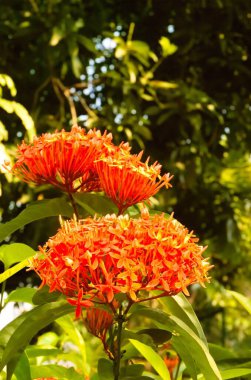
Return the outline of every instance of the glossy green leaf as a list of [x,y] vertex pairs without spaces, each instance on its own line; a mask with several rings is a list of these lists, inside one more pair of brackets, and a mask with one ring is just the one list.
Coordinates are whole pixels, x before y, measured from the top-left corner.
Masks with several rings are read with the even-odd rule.
[[148,329],[144,329],[137,332],[137,334],[145,334],[150,336],[155,344],[158,345],[162,344],[168,341],[172,338],[172,334],[168,331],[162,329],[154,328],[150,328]]
[[6,304],[9,302],[24,302],[28,303],[33,304],[32,299],[35,293],[36,293],[36,290],[37,289],[24,287],[25,288],[19,288],[15,290],[10,293],[5,301],[5,305]]
[[[195,332],[180,319],[175,316],[166,314],[165,312],[159,310],[143,307],[141,307],[133,313],[131,317],[138,315],[141,315],[149,318],[154,321],[159,328],[169,331],[173,334],[172,343],[175,349],[177,347],[177,351],[189,368],[194,367],[194,362],[198,370],[197,374],[201,373],[204,375],[206,380],[221,380],[221,376],[214,360],[209,352],[207,347],[203,341],[199,338]],[[185,349],[189,350],[189,356],[183,354]],[[178,349],[184,347],[180,353]]]
[[16,273],[23,269],[24,268],[29,265],[29,260],[27,259],[13,266],[9,269],[5,271],[1,274],[0,275],[0,283],[4,282],[5,281]]
[[114,378],[113,369],[113,365],[111,361],[107,359],[101,358],[98,362],[98,372],[99,380],[113,380]]
[[163,360],[152,348],[136,340],[130,339],[130,341],[138,351],[151,365],[155,370],[161,377],[164,380],[170,380],[171,378],[164,361]]
[[83,375],[78,373],[74,368],[67,368],[62,366],[56,365],[41,365],[37,366],[33,365],[31,367],[31,371],[32,379],[41,378],[47,378],[51,377],[55,378],[59,380],[71,379],[72,380],[83,380]]
[[[186,324],[200,337],[203,342],[207,345],[207,341],[204,333],[200,323],[191,305],[187,299],[184,294],[180,293],[180,294],[170,297],[164,297],[159,299],[159,301],[163,307],[164,311],[177,317],[183,321]],[[157,293],[153,292],[155,294]]]
[[225,380],[237,378],[241,378],[247,375],[250,375],[251,373],[251,368],[233,368],[235,369],[230,369],[222,371],[221,370],[222,380]]
[[98,215],[104,215],[113,213],[117,213],[118,210],[114,203],[111,200],[100,194],[76,193],[78,194],[74,194],[74,198],[75,200],[88,214],[93,215],[97,214]]
[[122,333],[122,346],[125,342],[127,343],[129,339],[132,339],[137,340],[141,342],[150,346],[152,346],[154,345],[154,341],[151,335],[147,333],[142,332],[144,331],[135,332],[125,329],[124,329]]
[[35,255],[36,253],[32,248],[25,244],[21,243],[14,243],[12,244],[5,244],[0,247],[0,259],[4,264],[4,268],[6,269],[10,268],[13,264],[18,263],[25,260],[26,259]]
[[[20,358],[15,368],[14,374],[18,380],[31,380],[31,376],[30,367],[29,361],[26,354],[24,353],[23,353]],[[8,375],[8,370],[7,373]]]
[[49,291],[49,287],[46,285],[39,289],[37,290],[34,295],[32,299],[32,302],[36,305],[41,305],[58,300],[62,295],[61,293],[56,291],[52,292]]
[[68,203],[65,198],[55,198],[46,200],[38,201],[32,203],[16,217],[10,221],[5,223],[0,223],[0,241],[2,241],[8,236],[22,227],[36,220],[42,219],[48,217],[56,216],[60,215],[70,217],[73,215],[73,209]]
[[8,364],[11,359],[17,355],[21,356],[24,350],[29,343],[32,338],[42,329],[51,323],[58,318],[73,311],[75,309],[65,301],[60,301],[42,305],[37,307],[18,318],[16,322],[11,325],[8,330],[8,325],[1,331],[0,336],[0,343],[2,347],[3,351],[2,357],[0,365],[0,371]]

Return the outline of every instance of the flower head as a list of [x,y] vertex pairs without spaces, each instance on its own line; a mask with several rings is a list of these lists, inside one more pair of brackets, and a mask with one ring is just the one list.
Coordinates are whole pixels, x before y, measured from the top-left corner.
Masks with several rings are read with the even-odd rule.
[[136,155],[121,155],[119,150],[113,155],[102,157],[96,161],[96,168],[101,185],[107,196],[111,198],[118,207],[121,215],[125,209],[132,205],[143,201],[156,194],[162,186],[171,187],[170,181],[172,177],[168,174],[161,176],[161,165],[156,162],[150,166],[148,165],[149,158],[145,163],[140,161],[142,154]]
[[[51,184],[67,192],[72,192],[81,187],[85,190],[92,191],[92,184],[96,189],[96,175],[92,173],[93,163],[102,150],[106,151],[108,146],[113,146],[112,141],[112,136],[106,133],[102,135],[99,131],[91,131],[87,134],[81,127],[73,126],[70,132],[63,131],[52,133],[46,133],[39,137],[34,139],[33,143],[27,144],[24,142],[18,147],[17,160],[12,169],[12,173],[27,182],[32,182],[38,185],[45,183]],[[92,174],[95,176],[93,180]]]
[[136,302],[145,298],[145,292],[153,290],[160,290],[166,295],[173,295],[182,291],[188,295],[187,286],[197,282],[203,284],[207,279],[207,273],[209,266],[207,259],[203,259],[202,254],[205,248],[197,244],[198,239],[183,226],[173,218],[166,219],[164,215],[155,215],[151,216],[144,211],[141,217],[137,219],[131,219],[127,216],[108,215],[100,218],[89,218],[78,221],[73,220],[64,222],[56,235],[50,239],[44,247],[40,248],[41,256],[33,259],[32,266],[42,280],[42,284],[48,284],[51,291],[58,290],[65,294],[68,298],[70,303],[76,305],[78,313],[82,306],[91,306],[95,301],[108,304],[114,304],[117,293],[124,293],[130,302]]
[[107,332],[113,323],[114,318],[112,314],[104,310],[96,308],[89,308],[87,310],[85,322],[87,328],[89,332],[90,332],[95,336],[99,338],[104,342],[105,341]]
[[[126,157],[130,156],[130,150],[131,148],[128,143],[122,143],[118,146],[113,145],[110,141],[102,143],[102,148],[97,152],[95,161],[93,161],[89,169],[82,177],[82,181],[81,191],[97,191],[95,192],[103,191],[104,189],[101,182],[100,177],[98,173],[97,167],[97,163],[100,158],[106,159],[115,155],[119,155],[121,157]],[[90,135],[93,131],[88,131]]]

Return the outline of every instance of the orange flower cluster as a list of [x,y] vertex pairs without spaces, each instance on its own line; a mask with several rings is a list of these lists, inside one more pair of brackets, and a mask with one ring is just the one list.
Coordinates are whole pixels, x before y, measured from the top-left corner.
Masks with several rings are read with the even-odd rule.
[[164,361],[167,367],[170,374],[171,378],[173,378],[173,374],[174,370],[178,365],[179,363],[179,359],[178,355],[172,355],[174,356],[168,355],[166,357],[165,355]]
[[48,183],[68,193],[79,191],[104,191],[114,202],[118,207],[121,214],[128,207],[139,202],[143,201],[156,194],[162,186],[170,187],[171,178],[168,174],[161,176],[161,166],[156,162],[149,167],[148,162],[141,162],[142,153],[137,156],[130,154],[130,146],[125,142],[116,147],[112,142],[112,135],[94,130],[87,133],[80,127],[74,126],[70,132],[62,131],[51,134],[47,133],[35,139],[32,144],[23,143],[18,147],[17,160],[11,170],[13,174],[27,182],[32,182],[38,185]]
[[162,176],[160,175],[161,165],[156,162],[150,166],[148,164],[149,159],[144,163],[140,161],[142,154],[136,155],[122,155],[118,152],[112,156],[101,157],[96,163],[96,167],[99,177],[102,189],[104,190],[108,197],[110,197],[117,206],[121,214],[130,206],[143,201],[156,194],[162,186],[171,187],[170,181],[172,177],[168,173]]
[[111,326],[113,323],[113,315],[104,310],[96,308],[89,308],[87,310],[85,323],[88,330],[90,332],[95,336],[99,338],[103,341],[105,341],[106,335],[108,330]]
[[96,183],[96,177],[92,178],[93,164],[97,156],[98,151],[106,152],[112,144],[112,136],[108,134],[101,135],[100,131],[90,131],[87,135],[82,128],[75,126],[70,132],[62,131],[51,134],[47,133],[35,139],[31,145],[24,142],[18,147],[17,160],[12,169],[12,173],[27,182],[32,182],[38,185],[47,183],[59,188],[69,193],[76,191],[76,184],[78,188],[82,187],[92,191],[92,183],[95,183],[94,190],[99,187]]
[[104,349],[108,355],[111,360],[113,360],[114,356],[110,350],[107,341],[107,333],[109,329],[112,325],[114,321],[114,316],[110,313],[104,310],[92,307],[87,309],[85,321],[85,326],[86,324],[87,329],[90,333],[98,338],[102,341]]
[[124,293],[131,302],[137,302],[143,300],[146,296],[144,291],[161,290],[166,295],[173,295],[181,291],[188,295],[187,286],[197,282],[203,284],[207,279],[207,273],[209,266],[207,259],[202,259],[202,254],[205,248],[197,244],[198,239],[183,226],[172,217],[167,219],[164,215],[150,215],[144,209],[139,219],[131,219],[127,216],[108,215],[104,217],[65,221],[55,236],[50,239],[44,247],[40,249],[41,254],[33,259],[32,266],[42,280],[42,285],[47,284],[51,291],[58,290],[67,296],[70,303],[76,306],[76,313],[78,317],[81,313],[81,307],[87,307],[96,302],[107,303],[114,307],[116,294]]

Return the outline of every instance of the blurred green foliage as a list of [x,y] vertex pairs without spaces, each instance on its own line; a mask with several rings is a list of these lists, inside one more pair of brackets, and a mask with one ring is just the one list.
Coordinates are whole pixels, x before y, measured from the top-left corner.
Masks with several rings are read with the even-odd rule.
[[[195,304],[206,325],[212,326],[207,330],[215,340],[234,345],[237,339],[249,341],[247,328],[238,323],[238,333],[227,336],[235,321],[243,321],[246,316],[244,311],[233,312],[220,289],[224,286],[251,295],[247,288],[251,275],[251,215],[251,160],[250,156],[251,134],[251,100],[250,96],[251,76],[250,64],[251,42],[251,5],[249,0],[232,1],[228,0],[149,1],[81,0],[29,0],[21,2],[17,0],[2,0],[0,6],[0,34],[1,44],[0,67],[0,144],[1,163],[7,156],[12,161],[15,157],[15,146],[24,139],[30,139],[34,132],[26,108],[32,117],[37,133],[70,127],[74,122],[86,128],[107,129],[113,133],[115,141],[127,140],[132,144],[134,153],[144,148],[153,161],[158,160],[163,164],[163,169],[174,174],[173,189],[159,194],[154,202],[156,209],[175,213],[176,218],[198,234],[203,242],[209,245],[208,251],[212,258],[214,284],[207,292],[194,290],[197,300]],[[1,175],[1,216],[4,223],[18,214],[29,201],[57,196],[56,191],[46,187],[31,189],[8,175]],[[56,231],[56,222],[49,220],[46,231],[38,220],[32,227],[25,227],[10,237],[12,242],[21,241],[35,248]]]

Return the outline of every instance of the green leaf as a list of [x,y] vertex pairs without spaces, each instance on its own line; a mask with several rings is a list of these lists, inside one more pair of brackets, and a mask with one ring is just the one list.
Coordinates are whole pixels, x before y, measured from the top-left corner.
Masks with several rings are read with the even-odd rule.
[[168,341],[172,338],[172,334],[168,331],[162,329],[154,328],[150,328],[148,329],[144,329],[137,332],[137,334],[146,334],[150,336],[155,344],[159,345],[164,343]]
[[209,349],[211,354],[214,358],[216,362],[219,361],[228,359],[232,359],[237,358],[237,355],[231,350],[221,346],[214,344],[209,343]]
[[76,193],[73,196],[75,200],[82,208],[88,212],[88,214],[95,215],[95,214],[100,215],[104,215],[113,213],[117,213],[117,208],[115,205],[111,200],[100,194],[77,193]]
[[154,344],[153,338],[152,338],[150,334],[139,331],[140,332],[134,332],[127,329],[124,329],[122,333],[122,344],[124,344],[128,342],[131,339],[137,340],[149,346],[153,346]]
[[[23,353],[20,358],[16,366],[14,373],[18,380],[31,380],[31,376],[30,367],[29,361],[26,354],[24,353]],[[8,375],[8,372],[7,373]]]
[[121,368],[120,372],[120,376],[122,379],[127,378],[131,378],[135,379],[135,377],[141,377],[142,374],[144,370],[144,365],[140,364],[130,364],[132,365],[128,365],[125,367]]
[[91,39],[87,37],[82,35],[78,35],[77,38],[79,43],[81,44],[88,50],[94,54],[97,55],[97,50],[94,43],[93,43]]
[[156,80],[152,80],[148,82],[149,85],[154,88],[159,89],[167,90],[175,88],[177,88],[177,84],[169,82]]
[[4,264],[4,268],[6,269],[10,268],[13,264],[23,261],[28,258],[34,256],[36,253],[32,248],[25,244],[21,243],[14,243],[12,244],[8,244],[10,245],[5,244],[0,247],[0,259]]
[[144,358],[148,361],[151,365],[161,377],[164,380],[170,380],[171,378],[164,361],[162,359],[152,348],[136,340],[130,339],[130,341]]
[[[178,294],[178,295],[170,297],[164,297],[159,299],[159,301],[163,307],[164,311],[177,317],[180,319],[196,333],[205,344],[207,347],[207,341],[204,333],[200,323],[191,305],[183,293]],[[153,294],[157,294],[155,291]]]
[[11,77],[5,74],[0,74],[0,86],[5,86],[9,89],[11,94],[13,97],[16,96],[17,93],[15,85]]
[[145,140],[152,140],[153,136],[152,138],[152,133],[149,128],[143,125],[138,125],[137,128],[137,133],[143,137],[144,137]]
[[31,358],[39,357],[52,356],[54,357],[59,354],[63,352],[62,351],[56,348],[39,348],[41,347],[30,345],[32,346],[28,346],[25,351],[28,357]]
[[[20,357],[32,338],[42,329],[51,323],[58,318],[73,311],[75,309],[65,301],[59,301],[43,305],[37,307],[16,319],[18,321],[11,326],[7,325],[0,333],[0,344],[3,348],[3,352],[2,359],[0,365],[0,371],[9,363],[12,358],[16,356],[16,355]],[[11,333],[8,338],[8,332],[11,331]],[[10,327],[8,330],[8,326]]]
[[98,362],[98,372],[99,380],[113,380],[114,378],[113,369],[113,365],[111,361],[103,358],[101,358]]
[[60,326],[69,337],[72,342],[77,346],[81,354],[81,358],[83,369],[84,367],[84,372],[88,373],[88,366],[86,352],[86,345],[84,340],[79,330],[73,320],[69,315],[64,315],[64,316],[58,319],[57,319],[56,323]]
[[[194,368],[194,362],[198,369],[197,374],[202,373],[205,377],[206,380],[221,380],[221,376],[214,360],[209,352],[207,347],[203,341],[198,336],[195,332],[180,319],[173,315],[169,315],[162,311],[141,306],[139,309],[132,313],[131,318],[135,316],[141,315],[152,319],[159,328],[169,331],[173,334],[172,340],[172,344],[184,361],[188,368]],[[195,380],[195,377],[191,374]]]
[[33,139],[36,134],[36,133],[33,120],[26,109],[23,105],[17,102],[1,98],[0,99],[0,107],[4,109],[7,113],[15,113],[21,120],[24,126],[27,131],[27,135],[28,135],[30,141]]
[[169,39],[167,37],[163,36],[162,36],[159,41],[160,44],[162,49],[162,56],[165,57],[166,57],[173,54],[177,51],[177,46],[171,43]]
[[56,291],[52,292],[49,291],[49,287],[46,285],[39,289],[37,290],[34,295],[32,299],[32,302],[36,305],[42,305],[51,302],[53,302],[59,299],[60,296],[61,298],[61,293]]
[[10,277],[24,268],[29,265],[29,260],[27,259],[19,263],[7,270],[1,274],[0,275],[0,283],[4,282],[5,281]]
[[52,35],[49,43],[51,47],[52,46],[55,46],[66,36],[67,32],[63,26],[61,25],[59,26],[55,26],[52,31]]
[[221,370],[222,380],[225,380],[237,378],[244,376],[249,375],[251,374],[251,368],[237,368],[233,369],[230,369],[222,371]]
[[4,141],[2,140],[7,141],[8,139],[8,131],[6,129],[4,124],[0,121],[0,141]]
[[56,347],[56,344],[57,346],[59,340],[59,336],[54,332],[53,331],[49,331],[39,336],[37,340],[37,346],[49,346]]
[[24,287],[25,288],[19,288],[11,292],[8,296],[5,302],[6,305],[9,302],[24,302],[28,303],[33,304],[32,299],[35,293],[36,293],[36,290],[37,289]]
[[61,380],[69,379],[74,380],[83,380],[83,375],[75,371],[74,368],[67,368],[62,366],[56,365],[46,365],[36,366],[32,365],[31,367],[31,371],[32,379],[41,378],[48,378],[52,377]]
[[237,292],[233,291],[226,291],[231,294],[247,312],[251,315],[251,300],[243,295]]
[[70,217],[73,215],[73,210],[71,206],[67,203],[66,199],[62,197],[63,198],[57,198],[39,201],[33,202],[15,218],[8,222],[0,224],[0,242],[10,235],[24,226],[36,220],[42,219],[48,217],[56,216],[60,215]]

